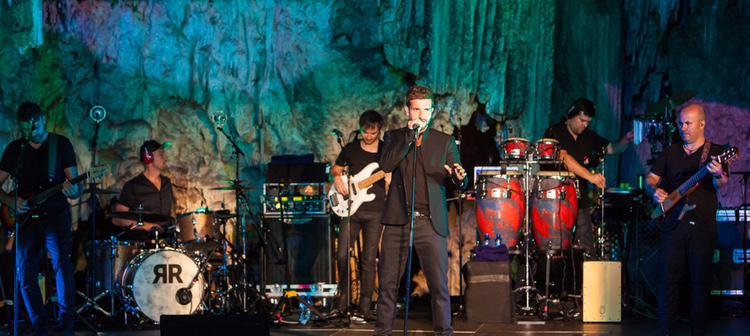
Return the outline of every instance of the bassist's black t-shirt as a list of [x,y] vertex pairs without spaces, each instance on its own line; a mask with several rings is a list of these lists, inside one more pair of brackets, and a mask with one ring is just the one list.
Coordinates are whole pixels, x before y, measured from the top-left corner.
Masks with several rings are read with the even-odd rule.
[[[378,153],[370,153],[361,148],[360,141],[355,141],[346,145],[334,163],[339,166],[344,166],[348,165],[352,176],[357,174],[369,164],[378,162],[379,154],[381,147],[381,141],[378,142]],[[366,191],[376,196],[373,201],[364,203],[359,207],[358,212],[381,212],[383,208],[385,196],[385,183],[383,178]],[[373,173],[380,171],[378,167]]]
[[[49,188],[64,182],[66,178],[63,169],[76,166],[76,159],[73,145],[67,137],[60,135],[55,135],[57,139],[57,164],[55,170],[55,175],[50,182],[48,176],[49,139],[54,135],[50,134],[40,147],[36,149],[29,145],[28,141],[24,139],[18,139],[10,143],[4,150],[0,164],[0,170],[13,174],[15,170],[19,156],[23,149],[22,168],[19,173],[19,195],[26,198],[37,194]],[[36,208],[42,212],[61,211],[70,206],[65,197],[61,192],[57,192],[45,202]]]
[[[661,156],[655,160],[650,172],[662,178],[658,187],[670,193],[676,189],[704,166],[711,161],[711,156],[717,156],[722,153],[723,147],[712,143],[706,161],[702,166],[700,161],[705,145],[689,155],[683,150],[682,144],[673,144],[665,149]],[[715,230],[718,201],[712,175],[708,173],[700,182],[699,187],[687,196],[666,214],[664,228],[674,227],[679,213],[686,202],[697,206],[696,208],[686,213],[683,217],[682,222],[693,222],[696,227],[703,230]],[[723,169],[726,173],[726,164]]]

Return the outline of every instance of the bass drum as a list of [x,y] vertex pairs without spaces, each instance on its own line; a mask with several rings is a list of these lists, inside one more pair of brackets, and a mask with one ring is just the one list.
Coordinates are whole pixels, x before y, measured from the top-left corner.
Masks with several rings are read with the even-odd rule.
[[198,264],[191,258],[179,251],[167,249],[144,252],[135,257],[128,265],[123,273],[122,282],[122,289],[124,298],[147,318],[159,322],[161,315],[187,315],[195,313],[201,304],[205,288],[203,276],[199,275],[187,295],[182,295],[178,299],[178,291],[188,286],[199,270]]

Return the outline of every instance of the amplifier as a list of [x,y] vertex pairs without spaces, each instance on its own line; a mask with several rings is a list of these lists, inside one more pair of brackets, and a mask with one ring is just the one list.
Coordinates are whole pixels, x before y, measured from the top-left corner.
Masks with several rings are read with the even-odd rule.
[[281,215],[282,205],[284,216],[306,216],[327,215],[326,198],[326,183],[266,183],[263,187],[263,215],[267,218],[277,218]]
[[[278,218],[263,218],[263,225],[268,232],[266,236],[266,242],[269,246],[268,253],[263,261],[266,273],[265,282],[269,284],[286,284],[286,263],[289,262],[289,280],[291,284],[302,284],[333,283],[333,255],[332,234],[330,222],[330,216],[301,216],[287,217],[285,214],[284,223]],[[286,246],[288,255],[284,254],[284,233],[286,233]]]
[[514,316],[510,265],[509,261],[468,261],[463,268],[466,281],[465,301],[466,305],[466,319],[471,322],[484,323],[512,323]]

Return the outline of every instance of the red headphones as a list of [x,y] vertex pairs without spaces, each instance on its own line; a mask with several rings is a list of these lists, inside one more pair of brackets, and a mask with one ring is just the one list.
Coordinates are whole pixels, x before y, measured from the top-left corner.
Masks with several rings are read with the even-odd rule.
[[153,155],[146,146],[144,146],[142,156],[142,162],[145,164],[149,164],[153,163],[154,159]]

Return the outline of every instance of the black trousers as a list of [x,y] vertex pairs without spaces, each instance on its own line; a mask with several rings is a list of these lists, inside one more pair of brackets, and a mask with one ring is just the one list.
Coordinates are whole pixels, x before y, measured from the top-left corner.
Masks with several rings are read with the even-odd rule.
[[660,243],[659,291],[658,300],[660,334],[667,334],[674,333],[679,298],[680,284],[687,272],[690,287],[691,299],[691,326],[693,335],[705,335],[706,309],[710,292],[711,259],[716,239],[715,223],[708,225],[700,225],[705,223],[691,223],[686,221],[679,223],[674,230],[661,232]]
[[[345,309],[348,302],[348,292],[351,292],[347,288],[351,274],[347,268],[347,247],[354,249],[352,242],[357,241],[361,229],[363,232],[363,239],[361,261],[360,284],[360,297],[359,306],[362,313],[366,314],[370,311],[372,302],[372,295],[375,289],[376,263],[378,249],[382,230],[382,226],[380,222],[382,214],[377,212],[357,212],[352,216],[350,221],[343,220],[340,231],[338,235],[339,243],[337,254],[338,270],[340,279],[338,287],[339,297],[337,308],[341,310]],[[346,229],[350,222],[350,230]],[[350,237],[347,236],[347,231],[349,231]]]
[[575,234],[574,239],[580,247],[587,253],[592,254],[595,252],[594,245],[595,242],[593,224],[591,213],[591,208],[586,207],[584,208],[579,208],[577,213],[576,220]]
[[[414,232],[414,248],[418,256],[430,290],[432,311],[433,328],[436,335],[452,335],[450,296],[448,290],[448,258],[447,239],[436,232],[430,219],[426,217],[416,217]],[[400,226],[384,225],[379,272],[379,294],[376,325],[374,330],[376,335],[390,335],[393,327],[393,321],[395,317],[398,287],[405,270],[407,258],[410,225]]]

